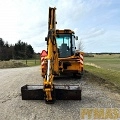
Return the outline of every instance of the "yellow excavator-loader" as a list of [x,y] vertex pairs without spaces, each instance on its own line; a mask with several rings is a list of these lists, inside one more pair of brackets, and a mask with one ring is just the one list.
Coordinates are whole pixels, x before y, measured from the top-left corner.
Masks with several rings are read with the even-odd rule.
[[[67,74],[71,74],[71,72],[74,76],[79,75],[81,76],[83,72],[83,53],[81,52],[76,52],[75,49],[75,39],[77,39],[77,37],[75,37],[74,31],[73,31],[69,29],[60,30],[56,29],[56,13],[55,15],[56,8],[51,8],[50,6],[49,10],[48,23],[48,34],[45,40],[47,44],[47,53],[44,49],[43,52],[41,54],[41,58],[45,58],[43,59],[41,59],[41,72],[43,79],[43,85],[24,85],[21,89],[22,96],[22,100],[45,100],[46,103],[54,103],[56,99],[57,100],[81,100],[81,89],[79,85],[55,85],[54,82],[54,78],[55,76],[59,76],[62,74],[66,75]],[[44,55],[43,53],[45,53],[45,57]]]

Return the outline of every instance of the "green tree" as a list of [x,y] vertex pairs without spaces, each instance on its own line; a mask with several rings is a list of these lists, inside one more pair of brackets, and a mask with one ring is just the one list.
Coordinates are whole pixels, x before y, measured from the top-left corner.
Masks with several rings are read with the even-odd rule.
[[0,60],[10,60],[12,58],[11,49],[8,43],[9,42],[4,42],[2,38],[0,38]]
[[33,57],[34,51],[31,45],[26,44],[28,43],[23,42],[20,40],[15,44],[14,49],[14,53],[15,59],[28,59]]

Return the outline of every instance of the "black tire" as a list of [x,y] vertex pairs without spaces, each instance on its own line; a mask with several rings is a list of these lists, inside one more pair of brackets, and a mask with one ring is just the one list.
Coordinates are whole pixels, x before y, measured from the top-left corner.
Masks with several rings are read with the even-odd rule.
[[81,80],[82,74],[80,73],[73,73],[73,77],[76,78],[80,78]]

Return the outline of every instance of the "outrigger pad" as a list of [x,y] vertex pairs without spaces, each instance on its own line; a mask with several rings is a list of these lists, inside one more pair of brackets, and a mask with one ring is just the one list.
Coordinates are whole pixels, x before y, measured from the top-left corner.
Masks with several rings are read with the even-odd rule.
[[[55,89],[55,99],[58,100],[81,100],[81,90],[79,85],[54,85]],[[44,100],[44,94],[45,94],[43,90],[43,85],[26,85],[22,87],[21,86],[22,100]]]

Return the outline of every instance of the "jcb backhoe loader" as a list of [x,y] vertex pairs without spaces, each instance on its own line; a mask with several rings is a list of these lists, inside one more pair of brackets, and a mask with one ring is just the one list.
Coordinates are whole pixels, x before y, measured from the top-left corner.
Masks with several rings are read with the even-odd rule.
[[47,52],[43,62],[41,61],[42,66],[41,67],[42,74],[43,80],[43,85],[26,85],[22,87],[21,86],[22,99],[25,100],[42,100],[44,99],[46,103],[54,103],[56,99],[57,100],[81,100],[81,89],[79,85],[55,85],[54,82],[54,76],[58,76],[62,74],[62,73],[67,74],[65,73],[70,73],[75,74],[73,75],[79,74],[81,75],[83,71],[83,53],[77,52],[75,52],[75,36],[73,31],[68,29],[62,30],[56,30],[56,18],[55,14],[56,8],[49,8],[48,30],[48,34],[45,40],[47,43]]

